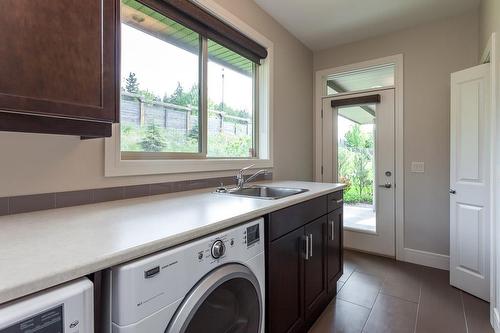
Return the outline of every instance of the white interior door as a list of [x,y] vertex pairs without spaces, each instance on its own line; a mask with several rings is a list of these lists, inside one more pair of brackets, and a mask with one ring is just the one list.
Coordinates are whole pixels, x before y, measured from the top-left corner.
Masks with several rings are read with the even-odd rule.
[[[344,247],[395,257],[395,137],[395,97],[394,88],[363,93],[339,95],[323,99],[323,182],[342,182],[347,184],[344,194]],[[380,102],[363,102],[363,97],[379,95]]]
[[451,152],[450,163],[450,283],[454,286],[485,300],[489,300],[489,274],[490,190],[490,141],[489,136],[490,96],[490,64],[485,64],[451,74],[451,133],[450,148]]

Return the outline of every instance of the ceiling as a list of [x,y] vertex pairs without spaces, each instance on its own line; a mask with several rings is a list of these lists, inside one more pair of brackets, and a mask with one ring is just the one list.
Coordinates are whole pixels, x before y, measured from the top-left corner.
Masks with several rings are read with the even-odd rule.
[[352,42],[407,28],[431,21],[459,14],[475,8],[479,5],[479,0],[254,0],[257,4],[272,16],[282,25],[313,51],[325,49],[341,44]]

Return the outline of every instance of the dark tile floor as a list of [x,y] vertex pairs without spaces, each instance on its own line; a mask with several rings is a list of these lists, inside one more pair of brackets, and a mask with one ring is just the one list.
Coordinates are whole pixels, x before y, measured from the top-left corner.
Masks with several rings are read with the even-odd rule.
[[346,250],[345,254],[344,273],[338,283],[338,295],[329,305],[308,333],[331,333],[335,332],[350,333],[388,333],[392,332],[429,333],[492,333],[493,331],[489,323],[489,304],[449,285],[449,273],[445,271],[411,264],[371,255]]

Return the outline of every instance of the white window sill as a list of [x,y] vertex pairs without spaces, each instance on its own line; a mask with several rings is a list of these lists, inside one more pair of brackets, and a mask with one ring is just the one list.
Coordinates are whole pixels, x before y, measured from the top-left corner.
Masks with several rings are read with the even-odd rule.
[[110,163],[106,163],[105,174],[106,177],[127,176],[170,174],[192,173],[199,172],[207,172],[237,170],[250,165],[254,164],[254,168],[273,168],[272,160],[243,159],[233,160],[222,159],[214,160],[121,160]]

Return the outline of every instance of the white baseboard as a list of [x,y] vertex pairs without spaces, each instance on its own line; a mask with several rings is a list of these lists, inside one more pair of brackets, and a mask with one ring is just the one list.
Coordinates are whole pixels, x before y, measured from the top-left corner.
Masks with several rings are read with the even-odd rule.
[[450,260],[449,256],[441,254],[408,248],[403,249],[404,252],[402,260],[408,262],[412,263],[426,266],[445,270],[449,270]]
[[499,312],[497,308],[492,308],[490,317],[491,323],[492,326],[495,332],[496,333],[500,333],[500,317]]

